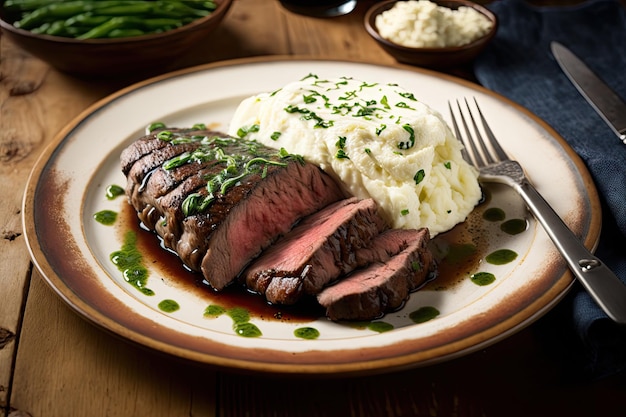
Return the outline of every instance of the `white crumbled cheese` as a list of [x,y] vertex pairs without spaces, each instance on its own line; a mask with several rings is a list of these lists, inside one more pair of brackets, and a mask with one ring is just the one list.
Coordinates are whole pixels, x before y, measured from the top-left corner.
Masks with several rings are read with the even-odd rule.
[[272,93],[264,93],[247,98],[240,103],[230,123],[229,134],[256,140],[269,146],[304,156],[307,161],[315,164],[341,181],[350,194],[360,198],[372,198],[378,203],[391,226],[395,228],[411,228],[428,227],[432,236],[450,229],[464,220],[481,198],[476,170],[464,161],[461,155],[462,144],[456,139],[441,115],[420,101],[411,93],[396,85],[371,83],[349,78],[323,79],[310,74],[302,80],[291,83]]
[[470,43],[488,33],[493,24],[487,17],[471,7],[462,6],[455,10],[443,7],[427,0],[398,1],[392,8],[378,15],[375,21],[376,28],[382,37],[397,44],[409,47],[440,47],[459,46]]

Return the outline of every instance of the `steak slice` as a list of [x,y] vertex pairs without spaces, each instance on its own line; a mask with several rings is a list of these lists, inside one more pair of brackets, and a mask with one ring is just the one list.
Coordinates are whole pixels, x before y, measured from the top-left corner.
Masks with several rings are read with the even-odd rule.
[[243,274],[246,286],[252,291],[263,294],[269,302],[276,304],[293,304],[299,300],[303,294],[315,295],[331,282],[351,271],[358,266],[356,254],[358,249],[363,248],[386,227],[378,212],[377,204],[371,199],[359,200],[355,198],[349,198],[330,205],[324,209],[306,218],[260,256]]
[[[233,281],[246,265],[264,249],[290,230],[299,220],[344,197],[342,190],[334,180],[315,165],[305,163],[302,158],[272,149],[256,142],[230,138],[223,134],[211,131],[168,129],[174,133],[174,139],[162,140],[154,133],[138,140],[142,145],[131,144],[122,154],[121,164],[127,175],[126,193],[138,216],[147,228],[155,231],[162,238],[163,246],[175,252],[189,269],[203,273],[205,280],[219,291]],[[133,163],[130,157],[138,157]]]
[[226,194],[224,201],[218,201],[210,210],[208,215],[203,215],[187,217],[183,222],[184,232],[179,243],[178,250],[182,250],[181,246],[197,246],[191,243],[196,237],[196,230],[211,230],[207,243],[206,255],[202,259],[201,269],[208,282],[216,289],[221,289],[233,281],[248,263],[278,239],[289,231],[302,218],[318,211],[329,204],[344,198],[343,192],[336,182],[315,165],[290,162],[285,168],[270,169],[266,177],[255,176]]
[[393,230],[384,238],[373,244],[384,244],[386,238],[397,239],[395,245],[401,242],[402,250],[385,262],[375,262],[364,268],[355,271],[349,276],[333,285],[326,288],[318,294],[317,299],[320,305],[325,308],[327,317],[332,320],[372,320],[388,312],[400,308],[411,292],[425,282],[430,275],[434,274],[435,264],[433,257],[427,246],[429,241],[429,231],[423,228],[416,230]]

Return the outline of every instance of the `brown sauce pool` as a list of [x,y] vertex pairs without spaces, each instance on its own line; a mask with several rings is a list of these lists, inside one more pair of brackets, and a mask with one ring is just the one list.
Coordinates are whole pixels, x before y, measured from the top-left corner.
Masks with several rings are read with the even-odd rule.
[[202,274],[191,271],[184,266],[176,254],[162,246],[159,237],[154,233],[142,228],[134,210],[129,204],[123,203],[117,224],[120,239],[129,230],[134,232],[137,237],[137,248],[143,255],[145,264],[156,270],[160,276],[164,277],[175,285],[182,288],[186,291],[195,293],[202,298],[207,300],[207,305],[212,304],[218,305],[226,309],[242,307],[248,310],[250,314],[265,320],[278,320],[286,322],[309,322],[324,316],[324,310],[313,300],[306,299],[299,302],[297,306],[280,306],[268,304],[262,296],[249,292],[241,285],[235,283],[219,292],[215,291],[203,279]]

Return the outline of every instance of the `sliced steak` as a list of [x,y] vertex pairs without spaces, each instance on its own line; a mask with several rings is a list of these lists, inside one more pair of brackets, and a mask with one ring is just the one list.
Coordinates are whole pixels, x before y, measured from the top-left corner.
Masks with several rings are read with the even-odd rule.
[[408,247],[410,241],[415,239],[419,235],[416,230],[410,229],[387,229],[373,239],[369,245],[357,250],[355,254],[358,266],[363,267],[375,262],[385,262]]
[[124,175],[127,175],[131,168],[135,163],[135,162],[156,149],[158,149],[167,146],[167,142],[163,141],[155,141],[153,133],[152,135],[147,135],[135,141],[122,151],[120,158],[121,168]]
[[[228,140],[225,134],[209,130],[171,129],[166,129],[172,136],[167,140],[158,139],[158,135],[164,131],[161,129],[141,138],[123,151],[121,160],[124,173],[124,166],[129,166],[125,174],[127,178],[126,194],[132,199],[135,206],[142,204],[144,197],[136,194],[145,194],[155,198],[165,194],[190,175],[197,173],[200,168],[208,164],[216,164],[214,159],[195,159],[190,163],[180,164],[168,169],[164,169],[163,164],[176,158],[182,158],[189,157],[199,149],[203,149],[212,147],[201,140],[204,138],[216,140],[221,139]],[[133,152],[127,150],[136,148],[136,142],[145,144],[139,148],[143,151],[151,150],[147,153]],[[236,152],[240,147],[236,143],[230,144],[226,145],[229,151]],[[138,157],[133,163],[130,159],[131,155]]]
[[[141,221],[160,236],[165,247],[175,251],[189,269],[202,272],[206,279],[215,289],[220,290],[233,281],[246,265],[264,249],[290,230],[299,220],[344,197],[342,190],[334,180],[314,165],[306,163],[294,155],[288,155],[255,142],[236,139],[211,131],[189,131],[172,129],[176,140],[160,140],[153,134],[139,139],[140,145],[132,144],[122,154],[122,169],[128,174],[126,192]],[[200,140],[213,134],[212,140]]]
[[358,250],[367,246],[373,238],[379,234],[385,226],[384,222],[378,212],[377,204],[371,199],[359,200],[353,197],[330,205],[324,209],[306,218],[291,231],[262,254],[243,274],[246,286],[253,291],[265,295],[268,301],[275,304],[295,304],[303,294],[315,295],[331,282],[351,271],[358,266],[356,254]]
[[219,291],[231,282],[250,261],[292,228],[302,218],[318,211],[329,204],[344,198],[343,192],[336,182],[315,165],[290,162],[285,168],[270,169],[266,177],[256,176],[226,194],[224,201],[219,201],[211,209],[208,215],[188,216],[183,223],[185,231],[180,241],[184,246],[187,236],[194,238],[196,228],[200,227],[205,230],[210,226],[211,234],[201,268],[204,275],[210,284]]
[[[202,138],[214,138],[230,140],[226,134],[210,130],[184,129],[159,129],[135,141],[122,152],[121,157],[122,170],[127,176],[126,193],[130,202],[136,210],[139,218],[146,228],[157,231],[164,240],[164,245],[173,250],[181,232],[179,225],[183,217],[180,208],[182,203],[189,194],[206,185],[207,181],[203,175],[207,172],[201,168],[208,166],[214,167],[217,163],[214,159],[194,161],[167,169],[162,166],[164,162],[190,154],[203,147]],[[171,132],[172,137],[168,140],[159,140],[157,135],[165,130]],[[228,150],[235,152],[243,149],[235,143],[228,146]],[[215,172],[224,168],[220,165]],[[169,217],[175,213],[179,216]]]
[[164,130],[171,131],[173,135],[180,137],[195,134],[212,136],[213,135],[226,136],[222,133],[210,130],[188,129],[158,129],[134,141],[122,151],[120,158],[121,168],[124,175],[128,175],[131,168],[135,163],[143,157],[152,153],[156,150],[166,147],[172,143],[165,140],[155,140],[158,134]]
[[[364,268],[354,271],[351,275],[324,289],[317,297],[318,302],[325,308],[327,317],[334,321],[341,320],[370,320],[401,307],[411,292],[419,287],[436,270],[432,255],[427,246],[429,241],[429,234],[427,228],[417,230],[401,230],[391,231],[395,236],[389,234],[386,238],[391,237],[397,239],[394,244],[404,248],[385,262],[375,262]],[[384,244],[383,240],[379,240],[374,244]]]
[[[140,206],[142,200],[146,206],[138,215],[145,226],[156,231],[163,240],[164,246],[178,252],[178,247],[183,231],[182,222],[186,218],[181,206],[190,194],[206,195],[207,177],[217,173],[224,168],[218,164],[209,168],[201,170],[190,176],[180,183],[166,194],[159,196],[158,187],[147,187],[144,192],[133,195],[132,201],[139,200],[136,207]],[[189,251],[177,253],[185,263],[194,270],[200,271],[200,259],[191,260]],[[167,176],[167,170],[158,170],[159,175]],[[195,258],[201,257],[204,253],[192,252]],[[194,163],[188,165],[198,165]]]

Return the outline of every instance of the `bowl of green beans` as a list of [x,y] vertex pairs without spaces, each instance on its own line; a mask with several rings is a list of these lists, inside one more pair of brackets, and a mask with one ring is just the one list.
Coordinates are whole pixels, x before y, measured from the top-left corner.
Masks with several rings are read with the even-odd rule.
[[233,0],[0,0],[0,27],[3,35],[17,45],[61,71],[75,75],[90,77],[115,77],[145,73],[160,73],[176,67],[176,61],[208,36],[223,20]]

